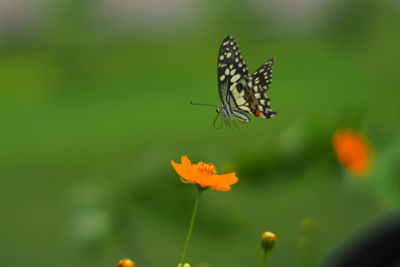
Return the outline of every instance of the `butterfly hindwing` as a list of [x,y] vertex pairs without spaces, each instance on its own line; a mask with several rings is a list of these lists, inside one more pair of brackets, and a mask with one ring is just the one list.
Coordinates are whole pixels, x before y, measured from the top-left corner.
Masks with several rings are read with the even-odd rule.
[[270,102],[269,98],[267,98],[265,94],[260,92],[260,90],[257,85],[253,87],[249,87],[248,91],[246,93],[245,98],[250,104],[250,112],[259,117],[268,118],[269,118],[273,117],[276,113],[277,112],[273,112],[270,108]]
[[269,89],[272,82],[272,71],[275,60],[276,59],[272,58],[269,60],[261,66],[253,73],[251,77],[253,81],[253,86],[258,86],[265,92]]
[[265,118],[270,118],[277,113],[273,112],[270,108],[270,99],[267,97],[266,92],[270,87],[272,80],[272,71],[273,65],[275,60],[272,58],[262,65],[258,70],[254,72],[250,78],[248,90],[246,93],[245,98],[250,104],[250,108],[252,113],[257,116]]

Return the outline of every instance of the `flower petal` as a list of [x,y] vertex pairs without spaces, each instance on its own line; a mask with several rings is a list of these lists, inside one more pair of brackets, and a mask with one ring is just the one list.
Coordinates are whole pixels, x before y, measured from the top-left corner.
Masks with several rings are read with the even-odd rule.
[[226,187],[213,186],[212,188],[211,186],[212,189],[220,191],[227,191],[231,190],[231,187],[230,186]]
[[178,174],[180,176],[186,181],[190,183],[195,183],[194,177],[196,176],[196,171],[193,166],[191,162],[187,156],[182,156],[181,159],[181,163],[177,163],[172,160],[171,159],[171,163],[175,170]]
[[181,160],[182,165],[185,165],[187,167],[191,167],[192,165],[191,161],[190,160],[187,156],[183,156],[182,155]]
[[230,185],[234,184],[238,182],[238,178],[236,177],[236,173],[234,172],[229,173],[220,175],[219,175],[221,180],[223,180],[225,184],[229,184]]
[[[180,176],[185,179],[187,179],[191,176],[190,173],[190,168],[188,168],[186,162],[184,163],[186,164],[181,163],[177,163],[172,160],[171,159],[171,164],[175,170],[178,174]],[[182,158],[183,160],[183,157]]]
[[232,188],[230,186],[238,182],[238,179],[235,172],[230,173],[221,175],[213,175],[213,183],[209,185],[213,188],[213,189],[221,191],[228,191]]

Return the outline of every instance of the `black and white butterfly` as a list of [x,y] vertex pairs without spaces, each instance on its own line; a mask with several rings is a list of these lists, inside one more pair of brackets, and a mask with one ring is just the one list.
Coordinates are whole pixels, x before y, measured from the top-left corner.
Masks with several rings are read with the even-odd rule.
[[[217,113],[223,117],[225,124],[230,125],[229,121],[237,119],[243,123],[247,123],[251,120],[246,113],[251,113],[258,117],[267,118],[273,117],[276,113],[270,109],[270,100],[266,95],[267,90],[269,89],[272,81],[272,70],[275,59],[273,57],[260,67],[250,76],[247,68],[236,42],[233,37],[229,36],[222,41],[219,52],[218,59],[218,82],[219,94],[222,106],[217,108]],[[214,119],[214,128],[216,121]]]
[[221,43],[218,59],[218,83],[220,99],[222,103],[222,107],[218,107],[217,111],[223,118],[231,120],[236,119],[247,124],[250,120],[246,113],[252,113],[258,117],[269,118],[273,117],[276,113],[271,110],[269,99],[266,95],[267,90],[269,89],[272,81],[272,71],[274,60],[273,58],[269,60],[260,67],[250,76],[247,68],[235,40],[231,36],[227,36]]

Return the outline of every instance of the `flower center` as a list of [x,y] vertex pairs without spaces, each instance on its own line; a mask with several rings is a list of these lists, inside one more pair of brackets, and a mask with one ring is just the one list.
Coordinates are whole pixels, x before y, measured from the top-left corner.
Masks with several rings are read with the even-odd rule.
[[218,173],[216,172],[216,168],[213,164],[209,164],[201,161],[202,162],[198,162],[200,163],[195,164],[196,169],[200,172],[205,175],[212,175]]

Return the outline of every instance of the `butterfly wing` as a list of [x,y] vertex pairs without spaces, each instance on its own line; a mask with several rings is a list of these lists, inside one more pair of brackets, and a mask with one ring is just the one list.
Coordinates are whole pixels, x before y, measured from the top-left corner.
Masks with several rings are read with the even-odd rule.
[[273,58],[268,61],[249,77],[248,69],[242,57],[239,49],[233,37],[229,36],[222,41],[218,57],[218,83],[220,99],[225,109],[237,114],[235,111],[252,113],[258,117],[269,118],[273,117],[277,113],[270,109],[270,103],[266,93],[270,86],[272,81],[272,69],[275,60]]
[[222,41],[218,57],[218,83],[220,99],[224,107],[230,111],[239,109],[250,113],[250,108],[249,103],[246,102],[245,97],[245,93],[248,85],[249,75],[247,67],[242,57],[236,42],[233,37],[229,36]]
[[273,65],[275,60],[276,59],[272,58],[265,63],[258,69],[254,72],[250,78],[248,89],[245,95],[245,100],[250,103],[250,109],[253,114],[259,117],[268,118],[272,117],[277,113],[270,109],[270,99],[267,97],[266,92],[270,87],[272,80],[272,73]]
[[272,75],[273,65],[276,59],[272,58],[269,60],[257,69],[252,75],[253,84],[254,86],[258,86],[265,92],[269,89],[272,82]]

